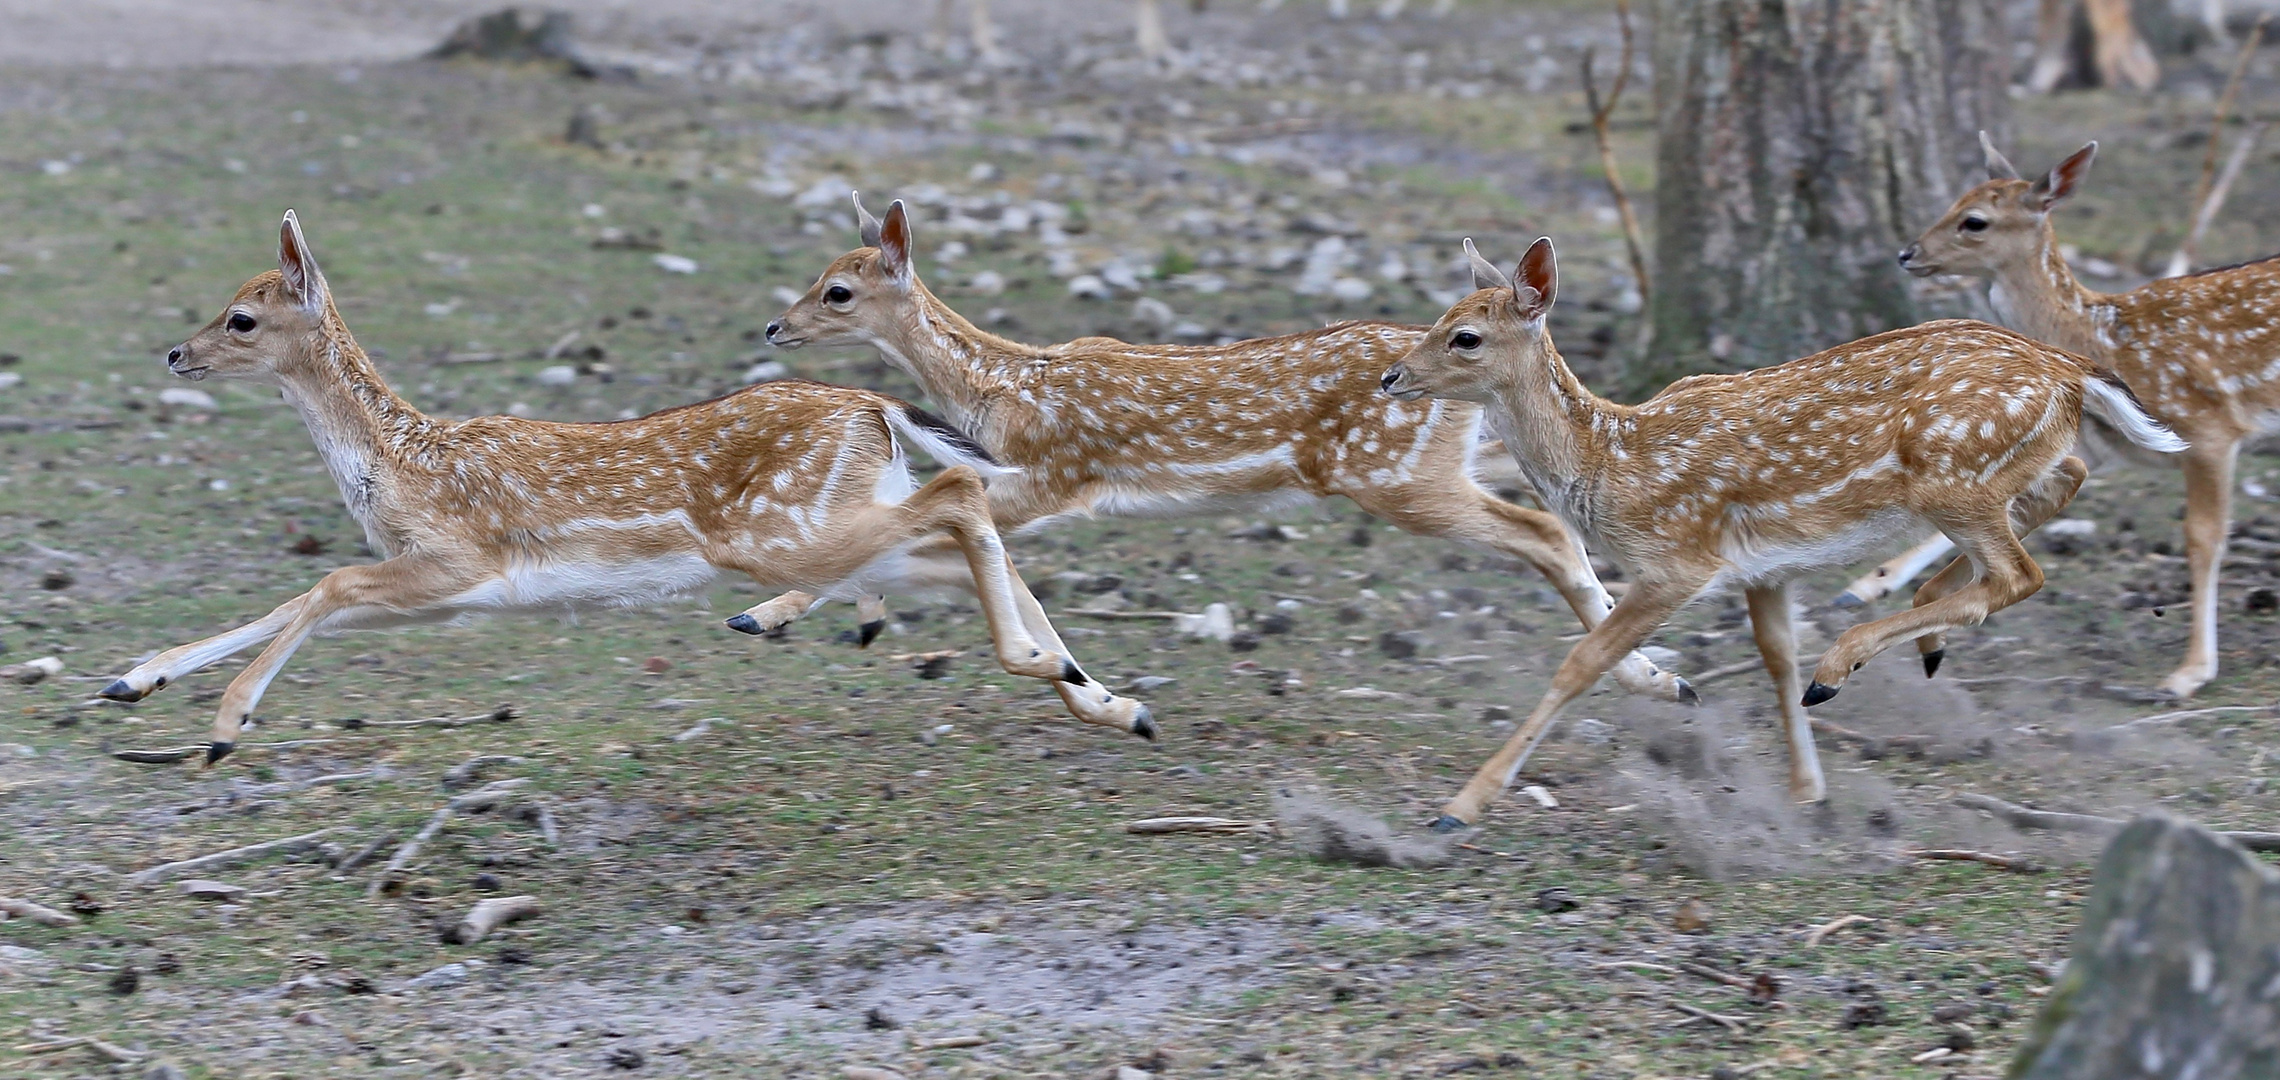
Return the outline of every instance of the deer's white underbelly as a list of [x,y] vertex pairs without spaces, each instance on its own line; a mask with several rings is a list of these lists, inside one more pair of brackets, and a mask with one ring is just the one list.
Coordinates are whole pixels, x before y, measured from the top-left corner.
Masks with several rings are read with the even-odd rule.
[[1721,584],[1773,583],[1814,571],[1844,566],[1872,555],[1885,554],[1920,537],[1929,526],[1908,511],[1892,508],[1839,528],[1802,539],[1775,520],[1758,521],[1744,508],[1734,507],[1727,514],[1720,551],[1727,568],[1718,576]]
[[718,575],[718,569],[696,553],[677,554],[640,558],[589,559],[549,558],[511,562],[503,573],[449,599],[449,606],[466,610],[557,610],[635,606],[668,600],[706,588]]

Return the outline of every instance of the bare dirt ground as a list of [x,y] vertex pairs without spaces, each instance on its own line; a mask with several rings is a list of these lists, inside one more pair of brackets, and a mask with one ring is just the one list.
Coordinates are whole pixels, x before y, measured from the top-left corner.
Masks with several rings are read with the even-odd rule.
[[[1576,628],[1543,583],[1511,564],[1400,534],[1345,505],[1189,522],[1082,522],[1016,540],[1017,558],[1090,668],[1150,698],[1167,730],[1154,746],[1074,729],[1050,698],[986,668],[980,622],[961,604],[898,599],[888,637],[859,652],[842,608],[759,642],[721,628],[751,588],[565,624],[505,621],[313,642],[272,690],[243,751],[218,770],[128,764],[110,753],[193,741],[236,661],[128,708],[89,695],[144,654],[246,620],[365,553],[299,423],[270,396],[209,382],[174,400],[158,356],[270,261],[277,213],[299,208],[351,324],[402,392],[432,411],[601,419],[678,404],[774,371],[917,393],[870,354],[768,350],[757,330],[853,239],[849,186],[916,206],[924,276],[969,315],[1015,337],[1216,340],[1363,316],[1428,321],[1463,283],[1458,236],[1508,259],[1539,232],[1562,244],[1558,340],[1589,379],[1617,385],[1634,302],[1572,73],[1584,45],[1611,52],[1613,23],[1592,5],[1469,3],[1448,19],[1327,21],[1312,4],[1170,12],[1179,53],[1160,71],[1138,61],[1122,3],[996,1],[1009,58],[996,68],[931,35],[931,3],[571,5],[594,56],[638,72],[629,84],[412,57],[481,5],[429,3],[1,4],[0,97],[0,593],[5,661],[56,656],[60,676],[0,689],[0,892],[83,913],[79,926],[0,925],[0,1074],[66,1077],[112,1068],[91,1053],[14,1050],[85,1034],[200,1076],[838,1075],[847,1066],[930,1076],[1570,1075],[1592,1077],[1994,1076],[2064,946],[2095,842],[2019,832],[1952,802],[1962,792],[2107,815],[2158,805],[2231,828],[2277,823],[2280,459],[2248,458],[2224,609],[2225,673],[2187,715],[2136,699],[2183,651],[2176,477],[2124,468],[2096,477],[2074,509],[2089,537],[2033,543],[2050,587],[1953,642],[1937,682],[1891,655],[1818,712],[1861,736],[1823,741],[1833,797],[1810,811],[1780,800],[1778,748],[1738,599],[1709,598],[1657,639],[1709,699],[1688,711],[1601,691],[1579,703],[1525,774],[1559,805],[1512,798],[1436,867],[1325,864],[1287,836],[1133,837],[1123,823],[1166,813],[1271,819],[1292,794],[1411,828],[1457,786],[1535,698]],[[2177,62],[2163,93],[2020,100],[2013,159],[2030,168],[2096,136],[2107,150],[2060,229],[2113,288],[2161,262],[2179,235],[2224,57]],[[2280,251],[2280,153],[2254,161],[2204,256],[2220,263]],[[247,891],[208,899],[127,876],[171,860],[330,827],[310,850],[201,873]],[[520,780],[502,809],[456,818],[398,875],[376,870],[455,793]],[[1075,610],[1198,610],[1228,602],[1246,636],[1224,644]],[[546,913],[471,947],[438,936],[479,898],[536,894]],[[1632,190],[1652,190],[1645,107],[1634,97],[1617,124]],[[2032,875],[1909,858],[1924,846],[2018,854],[2046,868]],[[1824,606],[1842,578],[1805,589],[1808,652],[1860,616]],[[2278,50],[2265,50],[2241,111],[2275,119]],[[913,654],[954,647],[966,655],[922,678]],[[403,727],[509,705],[514,719]],[[694,275],[661,272],[657,252],[695,259]],[[1070,296],[1090,274],[1111,297]]]

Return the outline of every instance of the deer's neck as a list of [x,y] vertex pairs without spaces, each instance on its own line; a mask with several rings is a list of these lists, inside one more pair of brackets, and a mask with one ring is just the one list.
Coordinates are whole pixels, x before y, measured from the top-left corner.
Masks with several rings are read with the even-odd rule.
[[2107,298],[2081,285],[2060,253],[2051,225],[2045,220],[2038,248],[2030,257],[2005,263],[1994,276],[1989,299],[2006,327],[2038,340],[2094,358],[2101,355],[2098,341],[2097,310]]
[[952,421],[988,443],[990,416],[1009,394],[1019,393],[1015,381],[1019,368],[1036,355],[1036,350],[981,330],[918,284],[913,284],[918,304],[892,333],[873,342],[885,359],[917,382]]
[[1622,408],[1589,392],[1554,350],[1541,362],[1530,362],[1508,379],[1499,394],[1498,406],[1490,411],[1491,423],[1522,471],[1551,509],[1579,530],[1591,531],[1588,485],[1593,457],[1610,430],[1609,423]]
[[384,547],[374,529],[375,501],[385,474],[401,466],[410,438],[428,426],[430,420],[396,394],[385,383],[368,357],[344,329],[332,324],[320,336],[311,362],[295,366],[282,379],[283,396],[301,415],[351,514],[364,524],[377,549]]

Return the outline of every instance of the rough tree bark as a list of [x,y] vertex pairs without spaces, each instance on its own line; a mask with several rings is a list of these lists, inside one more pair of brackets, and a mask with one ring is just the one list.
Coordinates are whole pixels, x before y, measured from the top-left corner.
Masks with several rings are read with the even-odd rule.
[[1795,358],[1860,336],[1919,321],[1919,304],[1892,256],[1905,241],[1982,173],[1975,134],[1984,127],[2002,141],[2008,120],[2008,50],[1998,0],[1656,0],[1654,60],[1658,136],[1652,349],[1631,372],[1634,388],[1649,389],[1686,374],[1753,367]]

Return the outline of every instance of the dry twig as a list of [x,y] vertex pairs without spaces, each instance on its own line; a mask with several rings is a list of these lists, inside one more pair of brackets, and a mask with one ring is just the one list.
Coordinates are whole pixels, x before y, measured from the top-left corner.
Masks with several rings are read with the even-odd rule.
[[477,943],[499,926],[539,914],[543,908],[535,896],[521,895],[508,897],[490,898],[482,900],[455,926],[445,936],[446,943],[466,945]]
[[1610,139],[1610,119],[1628,83],[1634,56],[1634,40],[1628,0],[1615,0],[1621,39],[1621,55],[1618,71],[1605,99],[1599,97],[1595,73],[1595,51],[1589,48],[1584,51],[1581,63],[1581,74],[1596,144],[1606,181],[1620,217],[1633,273],[1642,299],[1648,298],[1650,286],[1642,232],[1632,203],[1621,179]]
[[[2120,819],[2089,815],[2036,810],[1984,795],[1966,793],[1955,797],[1953,801],[1956,805],[1989,811],[2016,828],[2098,833],[2117,831],[2128,823]],[[2280,832],[2235,831],[2215,830],[2218,835],[2234,842],[2251,851],[2280,853]]]
[[13,1048],[15,1052],[28,1055],[41,1055],[61,1052],[78,1048],[85,1048],[111,1061],[123,1064],[132,1064],[140,1061],[148,1055],[141,1052],[130,1050],[93,1037],[70,1037],[41,1043],[22,1044]]
[[180,876],[233,866],[246,861],[274,854],[299,852],[314,846],[318,840],[338,830],[326,828],[292,837],[240,847],[190,859],[155,866],[131,875],[129,881],[138,885],[152,885]]
[[1747,989],[1753,985],[1753,980],[1728,973],[1707,965],[1682,961],[1677,964],[1678,969],[1686,973],[1731,987]]
[[1852,926],[1872,923],[1877,921],[1871,917],[1858,914],[1848,914],[1815,927],[1807,935],[1805,941],[1808,947],[1818,947],[1829,936]]
[[1711,1022],[1733,1031],[1743,1031],[1747,1026],[1747,1020],[1722,1015],[1674,1000],[1665,1002],[1670,1007],[1693,1018]]
[[0,921],[10,918],[24,919],[44,925],[55,927],[74,925],[80,921],[76,916],[29,901],[0,896]]
[[1920,849],[1906,852],[1911,857],[1924,860],[1974,862],[2017,873],[2040,873],[2044,868],[2025,858],[1959,849]]
[[2224,200],[2232,179],[2238,174],[2255,139],[2254,132],[2236,142],[2232,161],[2227,164],[2225,180],[2217,184],[2217,156],[2221,134],[2249,62],[2262,41],[2269,13],[2259,16],[2244,41],[2216,105],[2207,149],[2192,203],[2197,209],[2186,236],[2173,256],[2165,277],[2178,277],[2190,272],[2194,250],[2200,237]]
[[1272,819],[1235,819],[1215,817],[1163,817],[1133,821],[1124,826],[1127,833],[1145,835],[1158,835],[1178,833],[1257,834],[1272,834],[1277,825]]

